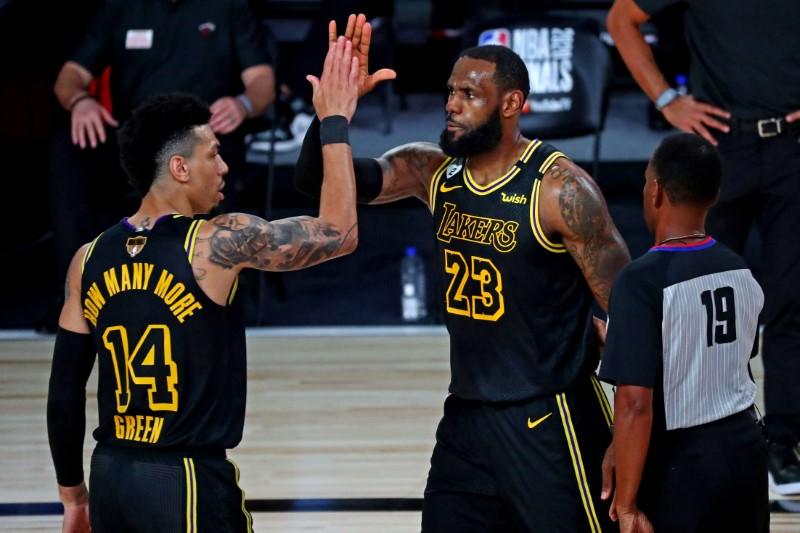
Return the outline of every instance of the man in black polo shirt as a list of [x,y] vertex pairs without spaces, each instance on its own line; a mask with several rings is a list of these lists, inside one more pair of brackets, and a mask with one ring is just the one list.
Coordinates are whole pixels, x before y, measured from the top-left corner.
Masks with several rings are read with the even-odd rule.
[[[710,212],[708,226],[716,238],[741,254],[753,223],[757,223],[762,237],[760,279],[765,292],[763,348],[766,416],[769,438],[771,488],[781,494],[800,493],[800,465],[795,449],[800,437],[800,394],[796,391],[800,373],[800,283],[800,241],[796,234],[800,221],[800,34],[796,26],[800,16],[800,3],[796,0],[777,0],[767,3],[744,0],[616,0],[608,16],[608,29],[635,79],[672,125],[684,131],[697,133],[719,147],[722,163],[722,182],[720,203]],[[681,96],[665,81],[638,27],[665,6],[684,3],[687,39],[691,56],[690,81],[692,95]]]
[[[247,118],[260,115],[274,99],[274,77],[267,43],[246,0],[106,0],[90,21],[84,38],[59,73],[54,89],[58,101],[70,114],[70,125],[56,134],[51,145],[49,191],[52,219],[55,235],[58,275],[64,276],[73,251],[98,231],[120,218],[131,205],[121,205],[126,179],[119,166],[115,135],[116,127],[128,118],[132,110],[150,96],[173,92],[189,92],[209,104],[212,115],[210,124],[221,143],[221,152],[230,166],[228,194],[222,208],[228,211],[243,172],[245,150],[243,124]],[[113,111],[106,110],[87,92],[92,80],[100,75],[110,66],[110,88]]]
[[657,149],[645,172],[644,201],[645,222],[656,238],[654,248],[624,268],[611,290],[607,341],[599,378],[616,385],[613,447],[616,455],[616,490],[610,516],[619,518],[621,533],[639,532],[680,533],[767,533],[769,518],[765,442],[753,408],[757,390],[747,367],[755,346],[758,318],[763,302],[763,292],[739,256],[704,232],[706,213],[719,195],[720,159],[714,147],[698,136],[681,133],[666,138]]

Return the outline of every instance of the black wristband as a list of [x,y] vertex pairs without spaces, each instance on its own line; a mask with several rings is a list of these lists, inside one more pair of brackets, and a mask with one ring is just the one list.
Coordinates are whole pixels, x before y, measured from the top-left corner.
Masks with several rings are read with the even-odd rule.
[[343,143],[349,145],[348,128],[348,122],[345,116],[337,115],[332,115],[321,120],[320,127],[320,138],[322,147],[328,144]]
[[[301,192],[313,198],[319,198],[323,179],[323,164],[320,139],[320,120],[315,116],[305,136],[295,167],[294,182],[297,189]],[[368,204],[379,195],[382,189],[383,179],[383,173],[380,163],[374,158],[353,158],[353,164],[355,175],[358,202],[362,204]]]

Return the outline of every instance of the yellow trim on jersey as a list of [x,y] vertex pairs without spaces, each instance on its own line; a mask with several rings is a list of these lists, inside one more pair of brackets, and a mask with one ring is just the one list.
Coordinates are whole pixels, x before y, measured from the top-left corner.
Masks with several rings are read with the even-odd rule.
[[191,241],[191,236],[196,226],[200,221],[199,219],[193,221],[190,225],[185,238],[184,247],[185,251],[188,253],[190,241]]
[[540,166],[539,171],[540,173],[544,174],[555,161],[557,159],[562,157],[569,159],[566,155],[559,151],[556,151],[546,158]]
[[468,168],[465,169],[465,183],[468,189],[475,194],[483,196],[493,193],[512,180],[521,170],[516,164],[515,166],[510,169],[504,175],[488,184],[487,185],[488,188],[482,188],[474,179]]
[[429,209],[433,214],[435,207],[435,203],[439,182],[445,170],[455,159],[451,157],[447,157],[432,175],[429,192]]
[[103,233],[100,233],[91,243],[87,249],[84,256],[81,266],[81,272],[82,274],[88,261],[94,249],[97,242]]
[[537,139],[533,139],[528,145],[520,158],[524,163],[527,163],[530,158],[535,151],[543,142]]
[[184,216],[178,213],[174,213],[172,216],[173,219],[175,219],[183,217]]
[[189,458],[189,462],[191,470],[192,480],[193,501],[192,518],[192,530],[196,533],[198,529],[197,528],[197,480],[194,462],[193,459]]
[[231,305],[235,296],[238,286],[238,274],[237,276],[234,280],[229,296],[227,301],[228,305]]
[[557,402],[567,443],[572,461],[580,494],[592,533],[602,533],[602,531],[594,506],[584,468],[581,454],[571,417],[565,394],[561,393],[556,395]]
[[544,231],[540,220],[539,205],[540,192],[542,183],[540,179],[535,179],[531,194],[530,211],[530,222],[533,235],[542,247],[548,251],[555,253],[565,253],[566,249],[563,243],[554,243],[548,239]]
[[193,458],[183,458],[186,480],[187,497],[186,504],[186,529],[187,533],[197,533],[197,488],[196,475]]
[[252,533],[252,518],[251,514],[247,510],[245,504],[245,491],[239,486],[240,472],[238,466],[234,461],[229,458],[226,458],[227,461],[233,465],[235,472],[235,482],[241,493],[242,497],[241,501],[241,505],[242,511],[246,518],[247,526],[247,533]]
[[603,389],[602,386],[595,375],[591,375],[590,380],[597,396],[605,419],[610,428],[613,424],[613,410]]
[[188,251],[188,259],[190,264],[192,263],[197,236],[199,232],[200,228],[205,221],[201,219],[197,223],[194,230],[193,230]]
[[[520,172],[521,168],[515,164],[503,175],[485,185],[480,185],[474,179],[465,161],[465,183],[470,191],[478,195],[488,195],[497,190],[509,182]],[[542,141],[536,139],[531,141],[522,154],[519,161],[527,162],[531,156],[542,143]]]

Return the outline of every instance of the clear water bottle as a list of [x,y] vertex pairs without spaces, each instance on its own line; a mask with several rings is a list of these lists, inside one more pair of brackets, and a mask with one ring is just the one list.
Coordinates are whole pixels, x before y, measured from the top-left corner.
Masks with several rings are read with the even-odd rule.
[[678,74],[675,78],[676,90],[680,95],[684,96],[689,94],[688,77],[684,74]]
[[401,263],[401,298],[402,320],[408,322],[417,322],[422,320],[427,316],[426,297],[426,281],[424,264],[415,247],[411,246],[406,248],[404,257]]

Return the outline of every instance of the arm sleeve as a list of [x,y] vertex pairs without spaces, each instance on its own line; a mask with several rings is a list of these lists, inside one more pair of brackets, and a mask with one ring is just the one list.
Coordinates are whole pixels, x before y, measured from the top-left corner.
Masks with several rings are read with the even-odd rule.
[[234,0],[232,25],[234,46],[240,68],[244,70],[255,65],[272,64],[274,60],[271,56],[265,34],[260,25],[260,21],[246,0]]
[[56,337],[51,370],[47,406],[47,424],[49,443],[58,483],[63,486],[69,487],[79,485],[83,479],[83,445],[85,429],[85,417],[86,383],[93,367],[96,351],[94,340],[91,335],[75,333],[59,327]]
[[86,29],[86,33],[78,46],[69,59],[79,64],[88,70],[95,76],[99,76],[105,67],[109,65],[113,56],[115,29],[118,25],[118,19],[119,1],[105,0],[90,19]]
[[[306,133],[303,143],[295,168],[294,180],[295,186],[299,191],[314,198],[319,198],[323,177],[323,171],[322,150],[320,138],[320,120],[315,117]],[[380,194],[383,183],[383,173],[380,165],[375,158],[353,158],[357,195],[357,201],[362,204],[366,204],[373,200]]]
[[669,6],[680,3],[684,3],[686,0],[633,0],[638,6],[642,10],[649,15],[651,15]]
[[660,290],[647,284],[643,278],[633,275],[629,270],[623,272],[613,287],[609,307],[609,318],[606,342],[599,374],[600,379],[613,384],[633,385],[654,388],[659,375],[659,370],[662,357],[662,344]]

